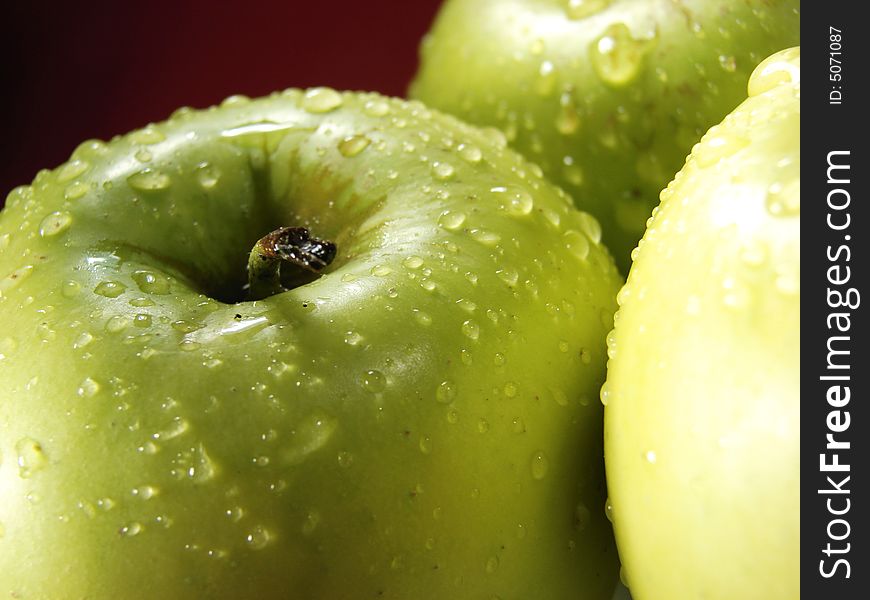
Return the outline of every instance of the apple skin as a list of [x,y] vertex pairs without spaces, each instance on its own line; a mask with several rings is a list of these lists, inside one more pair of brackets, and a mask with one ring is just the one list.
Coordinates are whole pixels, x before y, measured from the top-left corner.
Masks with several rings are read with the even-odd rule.
[[[539,169],[508,148],[501,133],[472,128],[414,102],[322,89],[288,91],[257,100],[231,96],[219,109],[177,111],[170,119],[111,141],[82,143],[69,162],[12,192],[0,217],[0,506],[0,595],[25,598],[276,598],[323,599],[488,597],[607,598],[613,591],[618,563],[610,525],[603,516],[602,408],[594,399],[604,378],[605,342],[620,280],[593,218],[576,210],[562,191],[543,180]],[[260,236],[285,225],[305,226],[338,244],[338,256],[322,278],[255,303],[240,299],[248,253]]]
[[644,232],[645,223],[661,191],[682,165],[693,144],[742,100],[750,72],[763,58],[780,49],[799,44],[799,2],[795,0],[683,0],[447,0],[421,47],[421,65],[409,93],[431,106],[477,124],[495,126],[504,130],[512,146],[540,165],[549,179],[569,191],[579,206],[597,216],[604,230],[604,241],[625,274],[630,266],[630,253]]
[[749,98],[704,136],[666,191],[642,241],[619,302],[614,331],[608,338],[608,378],[601,392],[605,407],[605,457],[611,512],[624,574],[635,600],[683,598],[785,600],[799,597],[800,484],[800,50],[795,47],[773,55],[758,66],[749,83]]

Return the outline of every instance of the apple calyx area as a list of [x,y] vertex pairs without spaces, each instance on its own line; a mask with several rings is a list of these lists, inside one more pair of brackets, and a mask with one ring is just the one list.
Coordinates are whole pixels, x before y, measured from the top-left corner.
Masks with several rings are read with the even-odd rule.
[[261,238],[255,245],[250,254],[248,264],[248,300],[259,300],[296,287],[312,281],[334,260],[337,250],[336,244],[330,241],[312,237],[308,229],[303,227],[282,227]]

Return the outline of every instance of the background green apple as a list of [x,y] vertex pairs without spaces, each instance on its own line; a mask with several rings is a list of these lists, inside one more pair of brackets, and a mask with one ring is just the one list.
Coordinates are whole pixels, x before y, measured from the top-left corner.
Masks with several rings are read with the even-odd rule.
[[712,128],[695,148],[683,169],[664,193],[621,294],[615,329],[608,341],[609,369],[601,399],[605,402],[605,451],[611,512],[624,571],[635,600],[687,598],[781,600],[799,598],[800,502],[799,498],[800,346],[800,53],[797,47],[771,56],[758,67],[749,82],[749,97],[719,125]]
[[[616,580],[616,552],[603,506],[602,409],[594,397],[604,377],[605,338],[620,277],[602,245],[597,223],[509,148],[499,132],[477,130],[414,102],[321,89],[289,91],[253,101],[237,96],[208,111],[180,110],[170,119],[107,143],[87,141],[66,164],[11,192],[0,227],[0,596],[24,598],[282,598],[317,599],[570,598],[607,598]],[[302,226],[338,244],[338,255],[319,280],[258,301],[242,301],[246,260],[258,238],[283,225]]]
[[548,178],[565,188],[585,210],[592,212],[602,224],[605,241],[624,273],[629,269],[631,252],[642,235],[649,213],[659,200],[659,192],[682,165],[693,144],[742,100],[751,69],[770,53],[799,43],[799,2],[795,0],[529,0],[448,0],[421,47],[421,66],[409,94],[474,123],[498,126],[505,131],[510,143],[542,167]]

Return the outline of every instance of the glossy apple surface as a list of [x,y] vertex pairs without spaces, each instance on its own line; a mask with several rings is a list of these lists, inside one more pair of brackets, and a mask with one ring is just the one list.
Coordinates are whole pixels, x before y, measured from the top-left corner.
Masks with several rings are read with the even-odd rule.
[[[605,339],[620,278],[602,245],[597,223],[509,148],[500,134],[473,129],[416,103],[319,89],[286,91],[260,100],[232,97],[217,109],[177,111],[171,119],[106,143],[85,142],[64,165],[11,192],[0,227],[0,595],[23,598],[279,598],[322,599],[492,597],[607,598],[613,590],[617,562],[610,525],[603,516],[602,410],[595,397],[604,377]],[[255,301],[244,300],[247,255],[260,237],[281,226],[302,226],[339,247],[335,261],[313,282]]]
[[682,170],[667,189],[643,239],[625,287],[621,290],[615,329],[608,340],[608,379],[601,393],[605,407],[605,450],[610,507],[624,574],[635,600],[686,598],[783,600],[799,598],[800,483],[800,52],[795,47],[767,58],[750,78],[747,100],[702,138]]
[[421,48],[421,65],[409,93],[430,105],[474,123],[495,126],[504,130],[512,146],[542,167],[548,178],[566,189],[583,209],[592,212],[602,224],[605,242],[622,270],[627,274],[630,253],[644,232],[645,222],[663,189],[702,134],[742,102],[751,70],[770,53],[800,43],[799,1],[793,0],[525,0],[447,0]]

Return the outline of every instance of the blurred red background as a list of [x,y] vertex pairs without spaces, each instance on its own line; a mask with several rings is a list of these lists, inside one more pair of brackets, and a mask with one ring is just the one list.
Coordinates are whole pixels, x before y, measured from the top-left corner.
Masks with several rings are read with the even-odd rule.
[[80,142],[90,138],[104,139],[165,118],[179,106],[207,107],[232,94],[262,95],[277,89],[326,85],[340,89],[369,90],[402,96],[416,68],[418,43],[430,24],[442,0],[336,0],[316,2],[253,0],[241,2],[158,0],[140,2],[99,0],[81,3],[2,2],[0,9],[0,118],[3,122],[3,140],[0,144],[0,207],[12,187],[30,182],[38,169],[60,165]]

